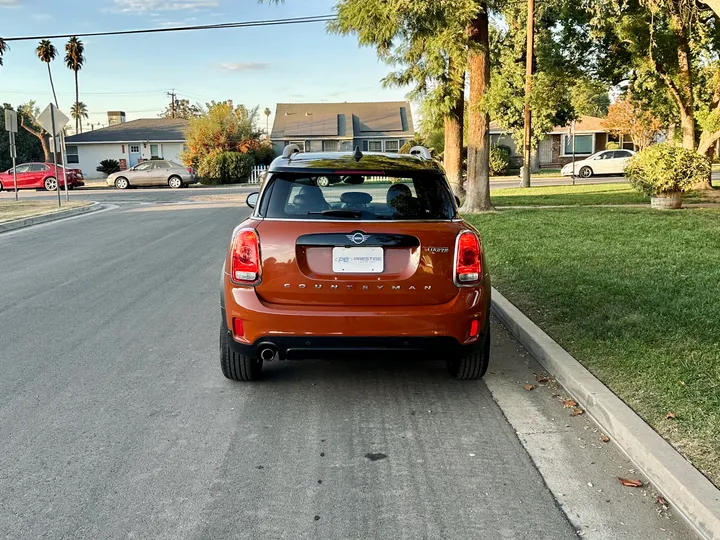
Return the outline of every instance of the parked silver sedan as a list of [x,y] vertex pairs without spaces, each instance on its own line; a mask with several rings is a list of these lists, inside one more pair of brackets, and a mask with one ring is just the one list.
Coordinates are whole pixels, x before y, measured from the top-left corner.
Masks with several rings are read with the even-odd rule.
[[114,186],[119,189],[124,189],[137,186],[169,186],[175,189],[199,182],[193,169],[167,160],[152,160],[143,162],[127,170],[114,173],[107,177],[107,186]]

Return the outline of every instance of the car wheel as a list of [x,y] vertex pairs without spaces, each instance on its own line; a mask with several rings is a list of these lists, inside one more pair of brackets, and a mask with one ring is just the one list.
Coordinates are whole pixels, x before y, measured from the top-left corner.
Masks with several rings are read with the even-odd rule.
[[49,191],[54,191],[58,188],[58,184],[57,180],[53,177],[50,177],[45,179],[44,184],[45,189]]
[[4,189],[2,182],[0,182],[0,191],[1,193]]
[[579,172],[579,176],[583,178],[590,178],[593,174],[593,172],[591,168],[587,166],[583,166],[580,170]]
[[183,182],[181,178],[177,176],[173,176],[169,178],[168,183],[169,186],[174,189],[182,188],[183,186]]
[[126,189],[130,186],[129,182],[126,178],[122,177],[120,177],[115,180],[115,187],[118,189]]
[[327,187],[330,183],[330,181],[328,177],[324,176],[317,178],[317,185],[320,187]]
[[229,333],[225,325],[221,323],[220,336],[220,350],[221,368],[224,376],[230,380],[239,381],[250,381],[259,379],[261,375],[263,360],[239,354],[234,351],[228,345]]
[[448,370],[452,376],[460,380],[477,380],[482,378],[487,371],[489,362],[491,335],[489,324],[486,330],[484,343],[481,352],[471,354],[461,358],[447,361]]

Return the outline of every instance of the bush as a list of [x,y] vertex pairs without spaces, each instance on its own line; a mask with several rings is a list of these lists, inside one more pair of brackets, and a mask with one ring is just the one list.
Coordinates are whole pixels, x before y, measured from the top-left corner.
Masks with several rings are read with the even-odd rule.
[[209,154],[200,160],[198,167],[198,174],[202,179],[202,183],[211,185],[240,183],[245,182],[250,178],[251,171],[255,164],[255,160],[251,155],[228,151]]
[[272,162],[276,156],[271,144],[267,143],[262,143],[257,150],[250,153],[254,157],[256,165],[264,165],[269,166]]
[[618,150],[621,148],[619,143],[613,141],[609,141],[606,145],[606,150]]
[[108,175],[112,174],[121,170],[120,167],[119,161],[112,159],[106,159],[101,161],[99,166],[95,170],[99,172]]
[[509,165],[511,153],[509,148],[505,146],[497,146],[493,145],[490,149],[490,176],[496,176],[505,174]]
[[628,163],[625,168],[625,175],[632,183],[635,189],[652,196],[690,191],[695,185],[706,182],[711,173],[711,166],[707,158],[694,151],[664,143],[649,146],[636,154]]

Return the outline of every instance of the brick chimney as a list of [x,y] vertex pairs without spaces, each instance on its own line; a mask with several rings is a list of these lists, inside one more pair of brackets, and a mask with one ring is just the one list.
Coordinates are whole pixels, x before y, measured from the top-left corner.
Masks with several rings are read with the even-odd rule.
[[108,114],[108,122],[110,126],[118,124],[125,123],[126,121],[126,117],[125,112],[121,111],[108,111],[107,116]]

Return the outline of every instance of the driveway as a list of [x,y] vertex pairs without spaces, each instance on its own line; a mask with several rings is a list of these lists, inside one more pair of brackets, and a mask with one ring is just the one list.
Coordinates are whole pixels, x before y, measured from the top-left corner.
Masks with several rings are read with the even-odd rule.
[[629,490],[616,482],[633,467],[610,445],[601,443],[589,418],[568,418],[551,387],[526,392],[521,385],[540,367],[498,326],[487,382],[458,382],[448,377],[441,362],[382,363],[374,360],[269,364],[266,379],[256,384],[235,384],[223,378],[218,365],[219,277],[223,254],[233,228],[249,211],[234,204],[156,204],[155,194],[139,190],[128,194],[145,198],[96,214],[0,235],[0,273],[3,277],[0,329],[0,536],[5,538],[300,539],[543,539],[602,538],[694,538],[673,512],[658,512],[651,491]]

